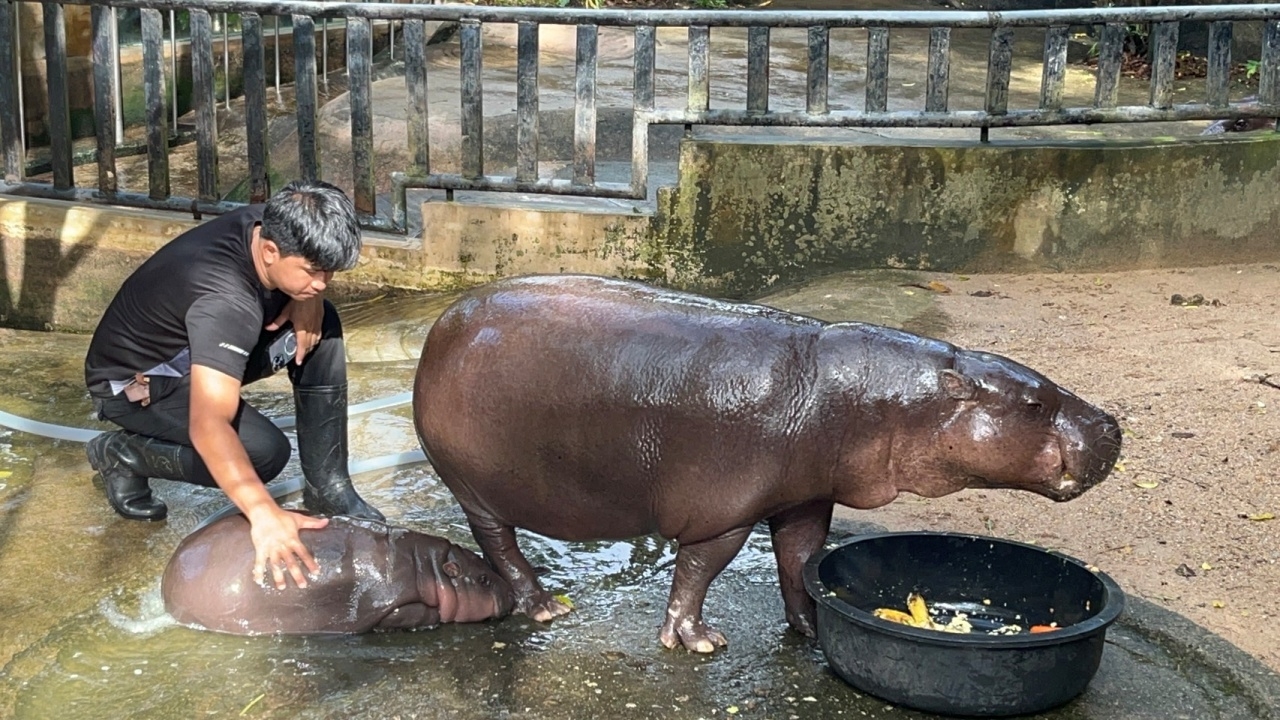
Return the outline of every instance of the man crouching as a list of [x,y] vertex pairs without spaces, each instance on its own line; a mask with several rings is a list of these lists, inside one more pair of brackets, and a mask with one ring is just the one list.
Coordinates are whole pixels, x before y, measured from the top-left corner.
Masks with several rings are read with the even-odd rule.
[[153,495],[148,480],[153,477],[221,488],[250,521],[256,557],[254,573],[260,580],[269,564],[275,585],[283,589],[286,570],[300,587],[307,584],[299,561],[314,573],[316,562],[297,536],[300,528],[322,528],[328,521],[282,510],[263,486],[281,472],[292,453],[288,437],[240,396],[241,387],[287,367],[296,405],[298,451],[305,482],[303,501],[308,512],[383,520],[383,516],[357,495],[347,471],[347,381],[342,329],[335,307],[321,296],[335,272],[355,267],[362,241],[353,206],[343,191],[325,182],[292,182],[262,205],[247,205],[185,232],[152,255],[122,285],[95,330],[85,361],[86,382],[99,417],[123,428],[96,436],[87,446],[88,462],[101,474],[111,506],[124,518],[162,521],[167,506]]

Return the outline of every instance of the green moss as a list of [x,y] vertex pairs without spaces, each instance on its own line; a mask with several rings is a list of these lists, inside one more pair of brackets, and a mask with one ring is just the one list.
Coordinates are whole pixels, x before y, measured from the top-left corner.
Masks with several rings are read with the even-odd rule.
[[682,145],[680,184],[659,207],[660,231],[668,247],[680,246],[696,263],[698,277],[684,281],[730,296],[744,296],[834,270],[888,267],[932,270],[991,269],[1096,269],[1171,262],[1221,262],[1271,256],[1279,249],[1273,230],[1275,210],[1256,200],[1280,178],[1280,136],[1261,136],[1217,146],[1198,142],[1093,142],[1048,146],[1027,143],[922,145],[779,145],[702,141]]

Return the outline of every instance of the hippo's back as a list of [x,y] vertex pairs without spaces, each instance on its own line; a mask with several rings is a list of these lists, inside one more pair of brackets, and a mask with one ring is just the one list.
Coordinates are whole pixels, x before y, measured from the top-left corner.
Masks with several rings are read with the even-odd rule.
[[385,532],[377,533],[372,524],[333,517],[324,529],[302,531],[301,538],[320,565],[320,572],[309,576],[307,588],[297,588],[290,577],[281,591],[269,583],[260,586],[252,577],[254,555],[249,522],[241,515],[230,516],[187,536],[177,547],[163,574],[161,588],[166,610],[180,623],[235,634],[347,633],[367,631],[400,603],[393,593],[368,593],[370,577],[390,578],[391,573],[413,570],[393,568]]
[[[689,537],[688,507],[731,480],[733,467],[786,461],[771,446],[801,409],[812,353],[825,322],[760,306],[728,303],[624,281],[587,276],[543,276],[496,282],[463,296],[440,317],[427,338],[415,384],[415,418],[422,443],[434,466],[465,508],[481,508],[508,524],[567,539],[621,538],[650,533]],[[725,518],[748,509],[726,508]]]

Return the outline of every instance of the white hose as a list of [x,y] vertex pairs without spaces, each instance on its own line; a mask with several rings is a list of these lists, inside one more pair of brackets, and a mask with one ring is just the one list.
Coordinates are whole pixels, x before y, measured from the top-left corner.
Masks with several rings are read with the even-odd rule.
[[[426,460],[425,453],[419,449],[407,452],[385,455],[348,463],[348,473],[353,476],[361,473],[414,464]],[[276,500],[303,490],[304,479],[300,474],[291,477],[268,484],[267,488],[272,498]],[[204,519],[191,532],[197,531],[225,517],[240,512],[234,504],[228,502],[225,506]]]
[[[348,417],[407,404],[412,400],[412,392],[405,392],[348,407]],[[293,415],[272,419],[273,424],[282,429],[290,428],[296,426],[296,419]]]
[[[80,442],[87,442],[102,431],[57,425],[20,417],[0,410],[0,426],[52,439]],[[349,417],[407,404],[412,401],[412,392],[405,392],[351,406],[347,409]],[[294,415],[271,419],[272,423],[282,429],[292,428],[297,424]]]
[[86,443],[101,432],[96,430],[68,427],[23,418],[0,410],[0,426],[27,433],[53,439]]
[[[33,420],[0,411],[0,426],[19,431],[52,439],[86,443],[102,431],[64,426]],[[348,463],[348,473],[352,475],[418,463],[426,460],[424,452],[419,448],[411,451],[374,457]],[[405,404],[411,401],[412,393],[402,393],[348,407],[348,415],[352,416]],[[294,476],[277,482],[268,484],[267,488],[272,498],[278,500],[285,496],[301,491],[304,483],[302,476]],[[229,504],[212,514],[197,526],[197,530],[238,511],[234,504]],[[294,427],[294,417],[284,417],[271,420],[280,428]]]

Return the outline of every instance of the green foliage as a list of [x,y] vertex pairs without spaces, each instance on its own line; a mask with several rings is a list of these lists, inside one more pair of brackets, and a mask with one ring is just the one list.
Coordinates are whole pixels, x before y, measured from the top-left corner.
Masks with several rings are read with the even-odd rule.
[[[1146,24],[1127,24],[1122,44],[1122,53],[1132,55],[1147,55],[1150,45],[1150,26]],[[1092,58],[1099,55],[1101,41],[1099,37],[1093,41],[1088,50],[1088,56]]]
[[724,9],[727,5],[727,0],[695,0],[695,5],[702,9]]

